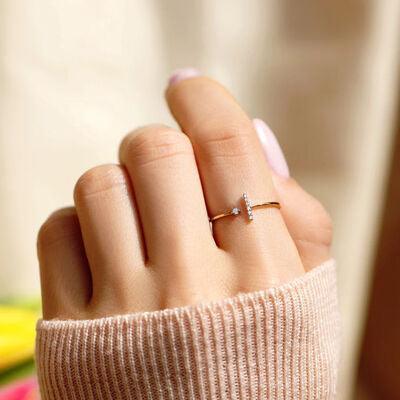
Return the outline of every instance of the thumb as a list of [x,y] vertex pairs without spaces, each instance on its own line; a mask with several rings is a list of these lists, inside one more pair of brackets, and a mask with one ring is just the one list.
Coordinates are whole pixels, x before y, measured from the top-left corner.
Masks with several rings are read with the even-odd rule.
[[255,119],[253,122],[261,143],[267,160],[270,167],[273,180],[281,205],[281,211],[286,224],[292,238],[296,246],[306,271],[307,271],[329,259],[332,239],[332,222],[330,216],[320,202],[304,190],[290,175],[289,170],[284,155],[278,142],[274,134],[268,126],[261,120]]

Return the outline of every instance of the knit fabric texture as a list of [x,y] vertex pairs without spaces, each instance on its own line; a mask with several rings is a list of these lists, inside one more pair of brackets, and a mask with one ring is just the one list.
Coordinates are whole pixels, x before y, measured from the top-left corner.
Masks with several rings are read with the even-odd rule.
[[260,292],[242,294],[218,302],[152,312],[147,312],[90,320],[39,320],[37,327],[36,359],[42,400],[59,399],[155,399],[182,400],[191,399],[266,399],[270,400],[297,399],[335,399],[338,366],[339,322],[334,261],[330,260],[290,283]]

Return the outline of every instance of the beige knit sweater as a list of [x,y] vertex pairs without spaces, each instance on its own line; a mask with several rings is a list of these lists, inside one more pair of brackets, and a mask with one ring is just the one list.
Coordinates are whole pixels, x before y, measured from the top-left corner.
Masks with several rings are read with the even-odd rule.
[[295,399],[335,399],[335,394],[338,359],[338,312],[334,263],[332,259],[291,283],[260,292],[243,294],[218,302],[174,309],[82,321],[40,320],[37,327],[37,367],[43,400],[56,399],[177,399],[266,399],[270,400]]

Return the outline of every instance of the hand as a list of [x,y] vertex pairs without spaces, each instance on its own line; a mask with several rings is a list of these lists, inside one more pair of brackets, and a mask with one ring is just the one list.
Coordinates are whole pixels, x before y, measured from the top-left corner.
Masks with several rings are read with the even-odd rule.
[[[44,319],[85,319],[141,311],[150,311],[210,301],[278,285],[298,277],[329,258],[332,230],[330,218],[320,204],[289,177],[287,171],[274,165],[274,155],[282,158],[272,133],[259,121],[254,124],[227,91],[219,84],[193,71],[182,71],[173,78],[166,92],[167,102],[182,131],[162,125],[151,125],[137,129],[123,139],[120,149],[120,165],[97,166],[85,173],[77,182],[74,193],[75,207],[59,210],[52,214],[39,230],[38,249],[41,274]],[[254,201],[280,201],[282,209],[268,208],[254,210],[254,220],[249,223],[245,212],[215,221],[211,230],[208,218],[234,207],[244,208],[241,198],[243,191]],[[261,145],[255,127],[264,140]]]

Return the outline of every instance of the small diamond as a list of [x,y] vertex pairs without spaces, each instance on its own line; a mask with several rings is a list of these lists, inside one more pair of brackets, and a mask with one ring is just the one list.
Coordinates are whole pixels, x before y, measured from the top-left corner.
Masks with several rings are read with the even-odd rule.
[[240,210],[236,207],[232,209],[232,214],[234,215],[238,215],[240,212]]

